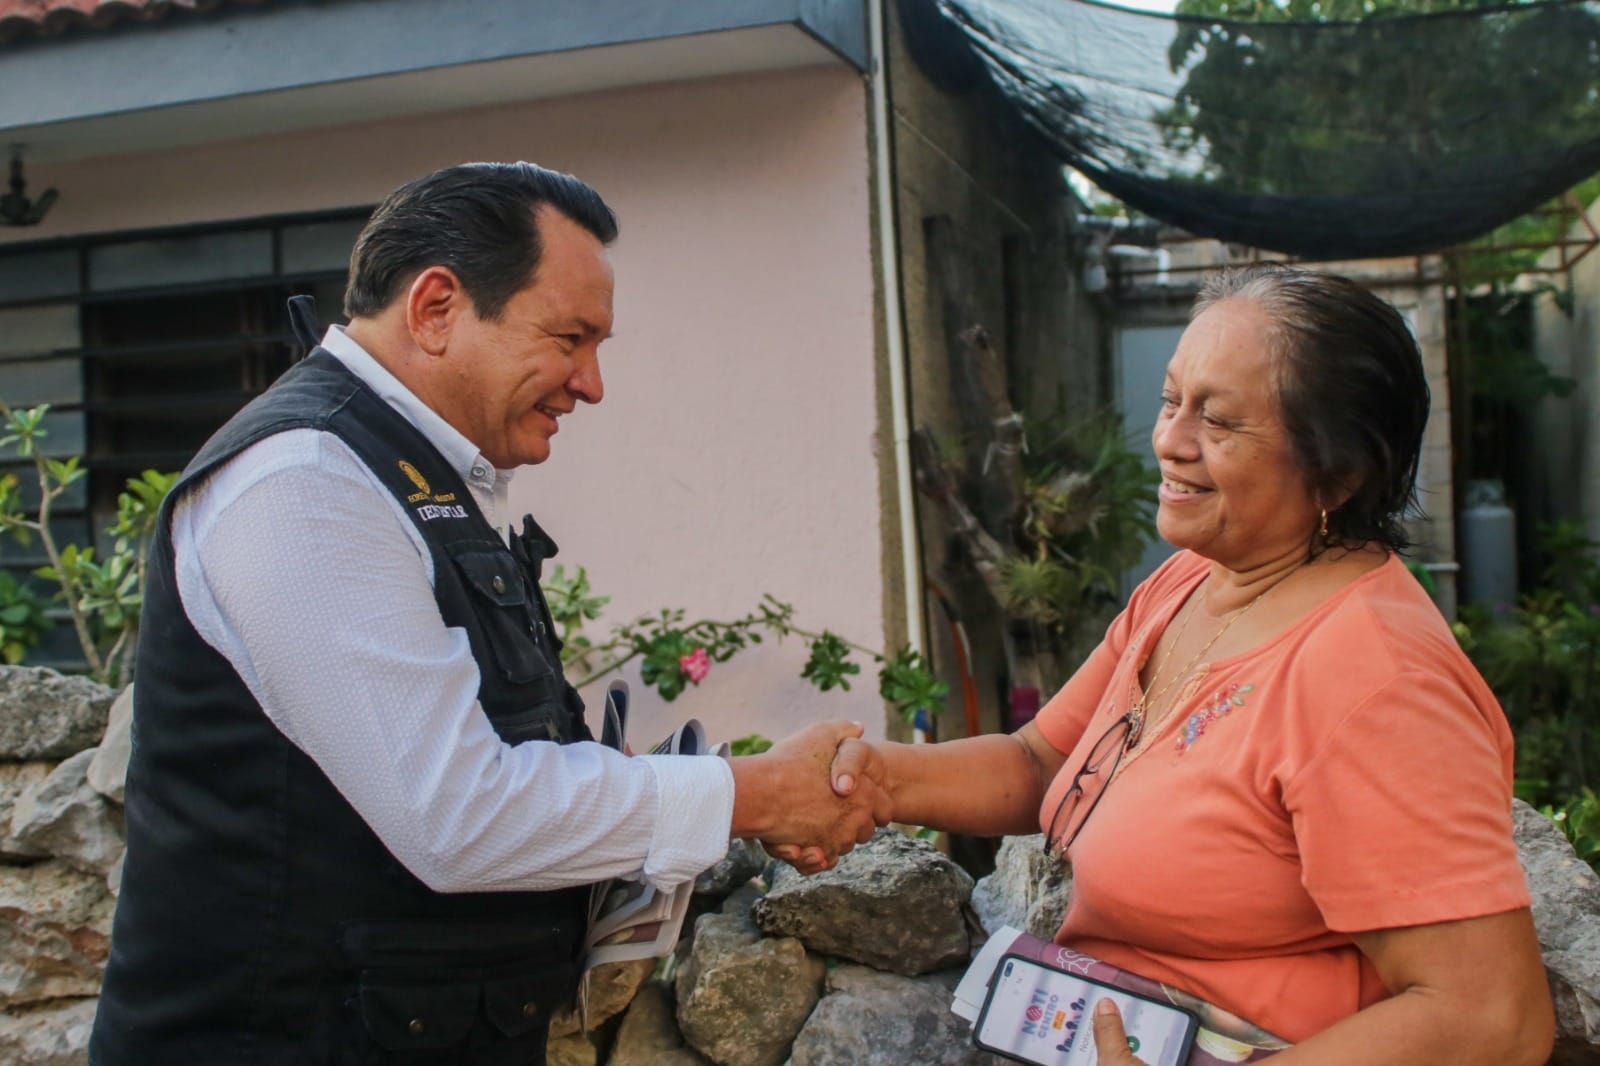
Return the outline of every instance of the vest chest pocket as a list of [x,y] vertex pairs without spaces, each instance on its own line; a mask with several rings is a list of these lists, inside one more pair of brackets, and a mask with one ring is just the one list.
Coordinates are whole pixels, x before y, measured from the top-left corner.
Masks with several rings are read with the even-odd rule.
[[525,684],[552,676],[554,670],[535,636],[535,628],[541,624],[527,594],[519,567],[508,551],[486,550],[452,551],[452,560],[471,594],[472,608],[491,647],[491,651],[506,680],[516,684]]

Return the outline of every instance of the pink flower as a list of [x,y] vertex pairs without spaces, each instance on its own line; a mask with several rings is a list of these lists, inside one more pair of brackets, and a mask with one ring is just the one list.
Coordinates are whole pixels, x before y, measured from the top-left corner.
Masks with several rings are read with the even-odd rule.
[[697,684],[708,674],[711,664],[708,654],[704,647],[694,649],[692,653],[680,657],[679,663],[681,672],[687,677],[690,682]]

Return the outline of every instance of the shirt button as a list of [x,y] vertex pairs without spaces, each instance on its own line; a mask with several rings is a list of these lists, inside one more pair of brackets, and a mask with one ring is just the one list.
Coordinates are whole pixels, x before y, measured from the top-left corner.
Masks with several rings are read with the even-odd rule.
[[487,477],[488,473],[487,468],[481,465],[474,465],[470,471],[472,477],[481,479]]
[[422,1036],[426,1028],[422,1019],[418,1018],[413,1018],[408,1025],[408,1030],[411,1035],[416,1036]]
[[495,575],[492,580],[492,587],[496,593],[503,593],[505,590],[505,583],[502,577]]
[[522,1008],[522,1013],[525,1018],[534,1018],[538,1013],[538,1005],[531,1001],[524,1004]]

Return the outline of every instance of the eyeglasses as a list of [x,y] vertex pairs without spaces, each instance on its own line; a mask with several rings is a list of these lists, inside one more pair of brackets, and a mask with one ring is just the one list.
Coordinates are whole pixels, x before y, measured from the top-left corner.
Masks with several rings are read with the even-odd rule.
[[[1044,840],[1044,853],[1063,859],[1107,789],[1127,749],[1134,722],[1134,714],[1130,712],[1117,718],[1092,747],[1083,765],[1076,774],[1054,813]],[[1093,795],[1086,800],[1085,782],[1099,777],[1103,768],[1106,772],[1099,780]]]

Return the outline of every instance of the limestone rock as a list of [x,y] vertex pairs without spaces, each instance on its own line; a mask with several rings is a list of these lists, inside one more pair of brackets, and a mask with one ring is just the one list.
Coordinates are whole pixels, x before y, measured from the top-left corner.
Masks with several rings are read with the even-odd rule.
[[607,1066],[705,1066],[707,1060],[692,1048],[687,1046],[677,1023],[671,987],[662,982],[650,981],[641,988],[623,1017]]
[[752,908],[755,923],[768,933],[796,937],[814,952],[847,958],[882,970],[912,976],[964,963],[969,958],[971,940],[964,911],[974,884],[968,873],[927,844],[890,830],[880,830],[869,842],[844,856],[833,870],[805,878],[787,864],[777,863],[770,870],[771,889]]
[[750,903],[762,893],[762,883],[756,879],[770,860],[756,842],[749,842],[749,849],[744,848],[744,842],[735,841],[724,860],[697,878],[684,918],[681,939],[688,939],[698,918],[703,914],[717,912],[748,911]]
[[23,792],[36,788],[48,775],[53,767],[51,763],[43,762],[9,764],[0,763],[0,862],[23,861],[45,857],[47,853],[43,849],[21,843],[11,834],[11,823],[16,800]]
[[748,918],[755,902],[763,897],[763,892],[755,883],[746,883],[724,899],[718,907],[719,913],[734,915],[742,915]]
[[1575,1063],[1600,1061],[1600,875],[1578,858],[1559,828],[1534,808],[1520,800],[1513,803],[1514,830],[1519,853],[1533,899],[1532,911],[1556,1009],[1558,1030],[1555,1061]]
[[95,746],[103,735],[114,693],[111,689],[83,677],[64,675],[44,667],[0,666],[0,760],[17,761],[66,758]]
[[121,855],[124,846],[120,813],[87,783],[87,768],[94,755],[93,749],[83,751],[59,764],[41,783],[20,793],[14,806],[11,826],[13,835],[20,844],[39,849],[103,880]]
[[[656,959],[647,959],[602,964],[593,968],[587,975],[587,1013],[588,1027],[591,1031],[627,1008],[640,987],[654,971]],[[550,1035],[552,1039],[578,1033],[583,1030],[583,1016],[575,1005],[556,1014],[551,1020]]]
[[970,902],[984,930],[991,935],[1002,926],[1008,925],[1045,940],[1053,939],[1064,917],[1070,885],[1070,866],[1042,852],[1042,834],[1005,838],[997,852],[995,872],[977,881]]
[[768,861],[768,856],[757,841],[734,840],[730,844],[729,850],[723,859],[697,877],[693,890],[695,895],[706,895],[719,898],[725,897],[749,882],[762,872]]
[[677,1018],[686,1041],[718,1066],[778,1066],[786,1060],[791,1044],[820,997],[825,966],[821,960],[807,955],[803,945],[793,938],[763,938],[757,928],[743,915],[705,914],[697,920],[692,946],[676,977]]
[[0,1014],[0,1061],[10,1066],[86,1066],[89,1037],[98,1004],[97,999],[90,998],[51,1004],[37,1009]]
[[970,1025],[950,1011],[950,1001],[961,972],[952,971],[916,978],[887,974],[860,966],[842,965],[828,973],[825,994],[793,1045],[793,1066],[896,1066],[912,1062],[924,1066],[1000,1066],[1003,1060],[975,1048],[970,1041]]
[[[114,902],[100,878],[85,875],[56,860],[25,867],[0,867],[0,1008],[61,998],[97,995],[108,955]],[[13,1061],[0,1054],[0,1063]]]
[[111,705],[107,727],[87,771],[87,777],[90,784],[99,794],[120,805],[123,801],[124,786],[131,749],[134,686],[130,684],[124,688]]
[[119,896],[126,853],[125,849],[119,856],[106,875],[106,888],[113,897]]
[[552,1037],[547,1044],[546,1055],[547,1066],[596,1066],[598,1059],[598,1051],[590,1039],[583,1033],[573,1033],[560,1037]]

